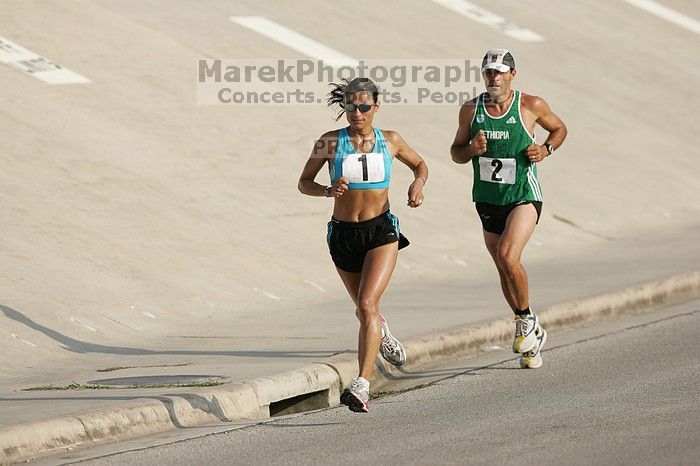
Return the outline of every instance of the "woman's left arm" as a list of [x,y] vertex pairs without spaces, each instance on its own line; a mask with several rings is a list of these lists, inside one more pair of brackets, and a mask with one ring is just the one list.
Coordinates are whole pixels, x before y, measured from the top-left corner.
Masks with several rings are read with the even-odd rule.
[[414,208],[419,207],[422,203],[424,198],[423,191],[424,186],[428,178],[428,168],[425,162],[419,154],[407,144],[405,140],[395,131],[385,131],[385,136],[388,142],[393,155],[412,170],[414,174],[414,180],[409,187],[408,192],[408,200],[407,205]]

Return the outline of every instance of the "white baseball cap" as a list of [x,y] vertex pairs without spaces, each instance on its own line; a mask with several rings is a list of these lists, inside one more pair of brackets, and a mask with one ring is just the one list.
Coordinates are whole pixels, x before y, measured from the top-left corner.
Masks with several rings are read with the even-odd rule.
[[507,49],[501,48],[495,48],[487,51],[487,52],[482,61],[482,72],[488,69],[495,69],[501,72],[506,72],[515,69],[515,62],[513,56]]

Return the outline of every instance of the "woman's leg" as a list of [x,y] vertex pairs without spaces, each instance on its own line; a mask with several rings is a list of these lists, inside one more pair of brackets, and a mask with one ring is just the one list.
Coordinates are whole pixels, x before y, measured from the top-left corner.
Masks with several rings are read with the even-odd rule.
[[[352,300],[357,308],[357,302],[360,283],[362,276],[362,272],[348,272],[336,267],[336,269]],[[355,314],[359,317],[358,313]]]
[[[336,267],[336,269],[352,300],[356,307],[355,314],[357,318],[361,322],[360,314],[358,304],[358,299],[360,284],[362,277],[362,272],[348,272]],[[364,335],[360,332],[358,343],[358,347],[363,347],[364,343],[363,339]]]
[[388,284],[394,270],[398,255],[398,242],[394,242],[370,250],[366,255],[359,285],[356,304],[360,321],[360,326],[358,342],[358,357],[360,377],[367,379],[371,376],[381,343],[381,318],[379,312],[379,303],[382,295]]

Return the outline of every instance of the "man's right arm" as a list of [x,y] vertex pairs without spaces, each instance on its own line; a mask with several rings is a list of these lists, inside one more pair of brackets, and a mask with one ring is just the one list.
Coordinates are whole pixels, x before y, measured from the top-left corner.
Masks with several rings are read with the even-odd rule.
[[463,105],[460,109],[458,128],[452,145],[450,149],[451,157],[454,162],[460,164],[468,163],[471,159],[479,154],[469,138],[471,130],[471,122],[474,114],[476,101],[473,100]]

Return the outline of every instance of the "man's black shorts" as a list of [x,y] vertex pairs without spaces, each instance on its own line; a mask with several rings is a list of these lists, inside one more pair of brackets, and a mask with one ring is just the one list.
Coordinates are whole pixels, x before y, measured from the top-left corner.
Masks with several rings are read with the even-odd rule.
[[501,235],[505,229],[506,221],[512,210],[519,205],[532,204],[535,208],[537,212],[537,224],[539,221],[542,208],[542,202],[536,201],[520,201],[506,205],[497,205],[488,203],[476,202],[476,209],[479,215],[484,230],[493,234]]
[[388,211],[372,219],[360,222],[345,222],[334,219],[328,222],[327,241],[332,259],[335,265],[343,271],[355,273],[361,272],[367,252],[374,248],[399,241],[399,250],[411,243],[399,232],[399,219]]

